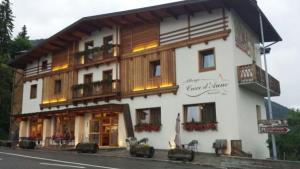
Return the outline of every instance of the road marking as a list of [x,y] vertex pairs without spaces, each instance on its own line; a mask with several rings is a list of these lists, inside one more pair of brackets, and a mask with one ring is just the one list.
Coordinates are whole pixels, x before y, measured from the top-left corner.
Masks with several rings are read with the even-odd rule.
[[86,168],[82,166],[78,166],[66,165],[60,164],[48,163],[40,163],[40,165],[54,166],[64,167],[71,168],[78,168],[83,169]]
[[82,166],[97,168],[110,169],[118,169],[120,168],[116,168],[105,166],[92,165],[90,164],[80,163],[65,161],[58,160],[45,158],[30,156],[19,154],[10,153],[4,152],[0,152],[0,154],[3,154],[13,156],[21,157],[25,158],[34,159],[46,161],[56,162],[61,163],[70,164]]
[[0,158],[1,161],[3,159],[1,158]]

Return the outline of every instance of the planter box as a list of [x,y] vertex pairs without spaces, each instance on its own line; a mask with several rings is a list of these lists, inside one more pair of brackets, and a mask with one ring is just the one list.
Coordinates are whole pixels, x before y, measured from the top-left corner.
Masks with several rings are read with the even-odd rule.
[[99,149],[98,144],[94,143],[78,143],[76,146],[76,151],[79,153],[97,153]]
[[19,147],[23,149],[35,149],[36,145],[35,141],[29,140],[23,140],[19,142]]
[[193,161],[194,159],[195,154],[194,151],[183,149],[172,149],[168,151],[168,157],[170,160],[174,160],[189,161]]
[[143,157],[152,158],[154,156],[155,150],[152,146],[144,145],[140,145],[136,144],[138,145],[134,145],[130,147],[130,155],[132,156]]

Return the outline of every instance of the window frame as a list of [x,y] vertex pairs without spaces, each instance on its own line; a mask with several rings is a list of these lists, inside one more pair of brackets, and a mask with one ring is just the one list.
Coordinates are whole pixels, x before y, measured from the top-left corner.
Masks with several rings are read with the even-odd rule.
[[30,99],[36,99],[37,97],[37,86],[38,88],[37,84],[32,84],[30,87]]
[[[217,117],[216,102],[208,102],[206,103],[201,103],[193,104],[189,104],[183,105],[183,109],[184,123],[194,123],[192,122],[197,123],[217,123]],[[205,119],[204,114],[201,110],[200,106],[203,106],[208,105],[210,104],[214,104],[214,115],[213,115],[215,119],[214,119],[211,121],[204,121],[206,118]],[[195,106],[199,106],[200,111],[199,112],[199,119],[194,121],[187,121],[188,113],[188,107],[193,107]]]
[[[161,124],[161,107],[150,107],[152,108],[148,108],[136,109],[136,124]],[[150,122],[144,123],[141,122],[142,119],[138,117],[142,115],[137,115],[140,113],[144,111],[147,111],[145,110],[149,110],[149,116],[150,114],[149,121]],[[151,121],[153,120],[152,118],[154,113],[158,111],[156,110],[159,110],[159,116],[158,114],[159,119],[156,119],[158,122]]]
[[[149,77],[152,78],[160,78],[162,74],[161,70],[162,70],[161,60],[159,59],[155,59],[157,60],[153,60],[149,61]],[[159,76],[156,76],[155,74],[155,70],[157,66],[156,64],[154,63],[159,62],[160,72],[159,71]]]
[[92,50],[94,47],[94,41],[92,40],[90,41],[88,41],[84,43],[84,51],[91,50],[87,48],[89,47],[87,46],[92,46]]
[[[209,49],[200,50],[198,53],[198,62],[199,72],[203,72],[212,71],[216,70],[216,55],[215,48],[207,48]],[[212,52],[214,59],[214,66],[212,67],[205,68],[204,65],[204,56],[206,56],[202,54],[205,52],[210,52],[208,51],[212,51]]]

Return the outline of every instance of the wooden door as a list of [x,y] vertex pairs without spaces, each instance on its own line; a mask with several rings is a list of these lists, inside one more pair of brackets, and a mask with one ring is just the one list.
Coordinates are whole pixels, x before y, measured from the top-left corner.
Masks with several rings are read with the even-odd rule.
[[103,82],[104,80],[103,87],[103,92],[106,93],[111,93],[112,91],[112,77],[113,79],[112,74],[112,70],[106,70],[108,71],[103,71]]
[[[89,96],[91,95],[93,90],[93,86],[91,85],[89,85],[83,89],[83,95],[85,96]],[[93,78],[92,74],[87,74],[85,75],[84,76],[84,84],[91,84],[93,80]]]

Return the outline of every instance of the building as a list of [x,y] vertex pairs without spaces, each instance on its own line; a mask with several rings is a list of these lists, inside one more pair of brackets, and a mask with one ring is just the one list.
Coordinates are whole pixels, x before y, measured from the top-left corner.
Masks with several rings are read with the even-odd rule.
[[[257,119],[266,119],[264,99],[267,93],[264,72],[261,67],[259,9],[254,0],[188,0],[173,3],[127,11],[82,18],[49,38],[33,49],[18,56],[11,64],[17,70],[15,84],[13,117],[19,126],[19,137],[35,139],[44,146],[60,143],[62,140],[73,146],[80,142],[97,142],[101,146],[126,146],[125,140],[127,137],[148,138],[151,145],[158,149],[167,149],[172,146],[175,135],[176,114],[180,113],[182,125],[181,133],[182,143],[186,144],[192,140],[199,140],[198,150],[202,152],[214,152],[212,145],[216,139],[225,139],[229,142],[226,153],[230,154],[232,148],[238,141],[244,151],[252,153],[255,158],[269,158],[269,151],[266,144],[267,135],[258,133]],[[266,42],[281,41],[281,37],[263,14],[263,23]],[[278,81],[270,75],[271,96],[280,96],[280,86]]]

